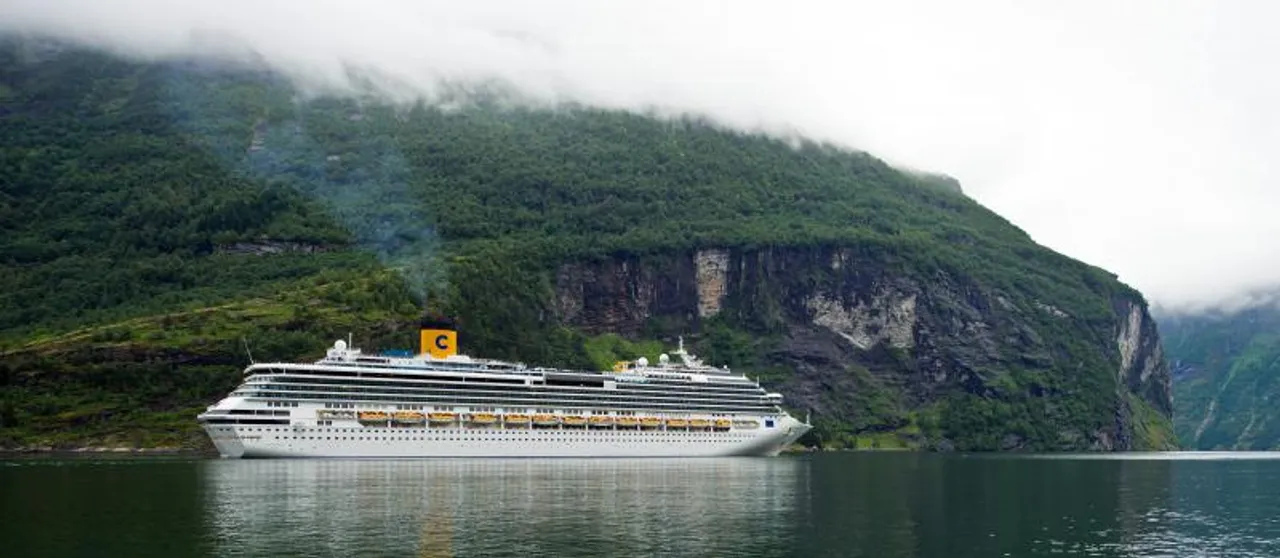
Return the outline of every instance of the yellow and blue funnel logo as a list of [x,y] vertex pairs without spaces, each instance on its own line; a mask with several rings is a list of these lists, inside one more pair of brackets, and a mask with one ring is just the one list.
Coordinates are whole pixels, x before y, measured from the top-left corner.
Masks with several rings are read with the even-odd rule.
[[457,332],[452,330],[430,329],[422,329],[420,333],[420,339],[421,353],[428,354],[436,358],[444,358],[453,355],[457,353]]
[[420,334],[420,354],[428,354],[435,358],[444,358],[457,354],[457,331],[452,319],[424,319],[421,325]]

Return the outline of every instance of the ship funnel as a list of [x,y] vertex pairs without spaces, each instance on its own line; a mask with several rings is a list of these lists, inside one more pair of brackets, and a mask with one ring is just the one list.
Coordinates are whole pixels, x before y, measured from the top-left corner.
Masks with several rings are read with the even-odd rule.
[[457,330],[455,320],[446,317],[436,316],[424,316],[421,322],[420,331],[420,354],[428,354],[435,358],[444,358],[457,354]]

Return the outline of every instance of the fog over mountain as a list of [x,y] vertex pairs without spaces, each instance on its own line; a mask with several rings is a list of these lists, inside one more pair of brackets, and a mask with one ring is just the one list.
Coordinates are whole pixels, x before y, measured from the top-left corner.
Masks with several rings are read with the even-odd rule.
[[349,92],[351,75],[376,75],[383,92],[393,99],[433,98],[447,84],[499,83],[543,104],[570,101],[605,107],[707,115],[730,126],[811,137],[867,151],[900,165],[943,172],[958,178],[968,194],[1015,222],[1043,244],[1114,272],[1166,309],[1240,305],[1280,279],[1277,167],[1268,161],[1280,146],[1280,80],[1271,69],[1280,41],[1268,28],[1280,13],[1280,5],[1263,2],[893,2],[624,2],[236,1],[182,3],[154,0],[0,0],[0,31],[57,37],[144,58],[215,56],[265,63],[318,92]]

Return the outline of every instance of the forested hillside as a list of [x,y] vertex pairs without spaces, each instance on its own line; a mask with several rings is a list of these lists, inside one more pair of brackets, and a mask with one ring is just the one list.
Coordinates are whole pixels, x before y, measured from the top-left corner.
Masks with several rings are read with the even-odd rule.
[[1167,340],[1168,351],[1175,382],[1175,425],[1177,434],[1184,447],[1205,450],[1280,450],[1280,409],[1275,404],[1280,394],[1280,310],[1270,305],[1236,312],[1222,313],[1178,314],[1160,317],[1160,324]]
[[314,358],[331,339],[353,332],[358,344],[374,349],[412,346],[412,324],[423,304],[461,318],[464,351],[543,364],[590,367],[652,351],[683,333],[710,362],[734,366],[783,391],[793,408],[811,410],[826,443],[973,449],[1115,449],[1171,446],[1167,370],[1142,297],[1102,271],[1039,247],[1021,230],[960,194],[950,179],[899,172],[870,155],[818,144],[729,131],[695,119],[670,119],[576,107],[526,109],[499,92],[446,99],[438,103],[389,104],[372,95],[315,96],[267,72],[205,61],[134,62],[53,43],[11,40],[0,44],[0,338],[0,446],[203,445],[192,416],[236,384],[248,344],[257,360]]

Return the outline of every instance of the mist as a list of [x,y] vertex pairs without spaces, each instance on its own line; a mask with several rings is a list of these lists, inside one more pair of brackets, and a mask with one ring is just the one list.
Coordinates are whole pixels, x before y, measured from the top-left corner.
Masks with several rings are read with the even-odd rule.
[[608,108],[702,115],[736,128],[807,137],[863,150],[904,167],[942,172],[959,179],[968,195],[1017,224],[1046,246],[1112,271],[1168,310],[1239,306],[1280,284],[1280,190],[1272,157],[1280,147],[1280,79],[1272,70],[1280,39],[1270,28],[1280,5],[1264,2],[898,2],[622,2],[236,1],[182,3],[153,0],[0,0],[0,31],[48,35],[143,59],[208,56],[266,64],[315,94],[344,94],[353,91],[352,71],[379,76],[379,91],[391,100],[436,99],[450,86],[480,83],[505,85],[533,103],[573,102]]

